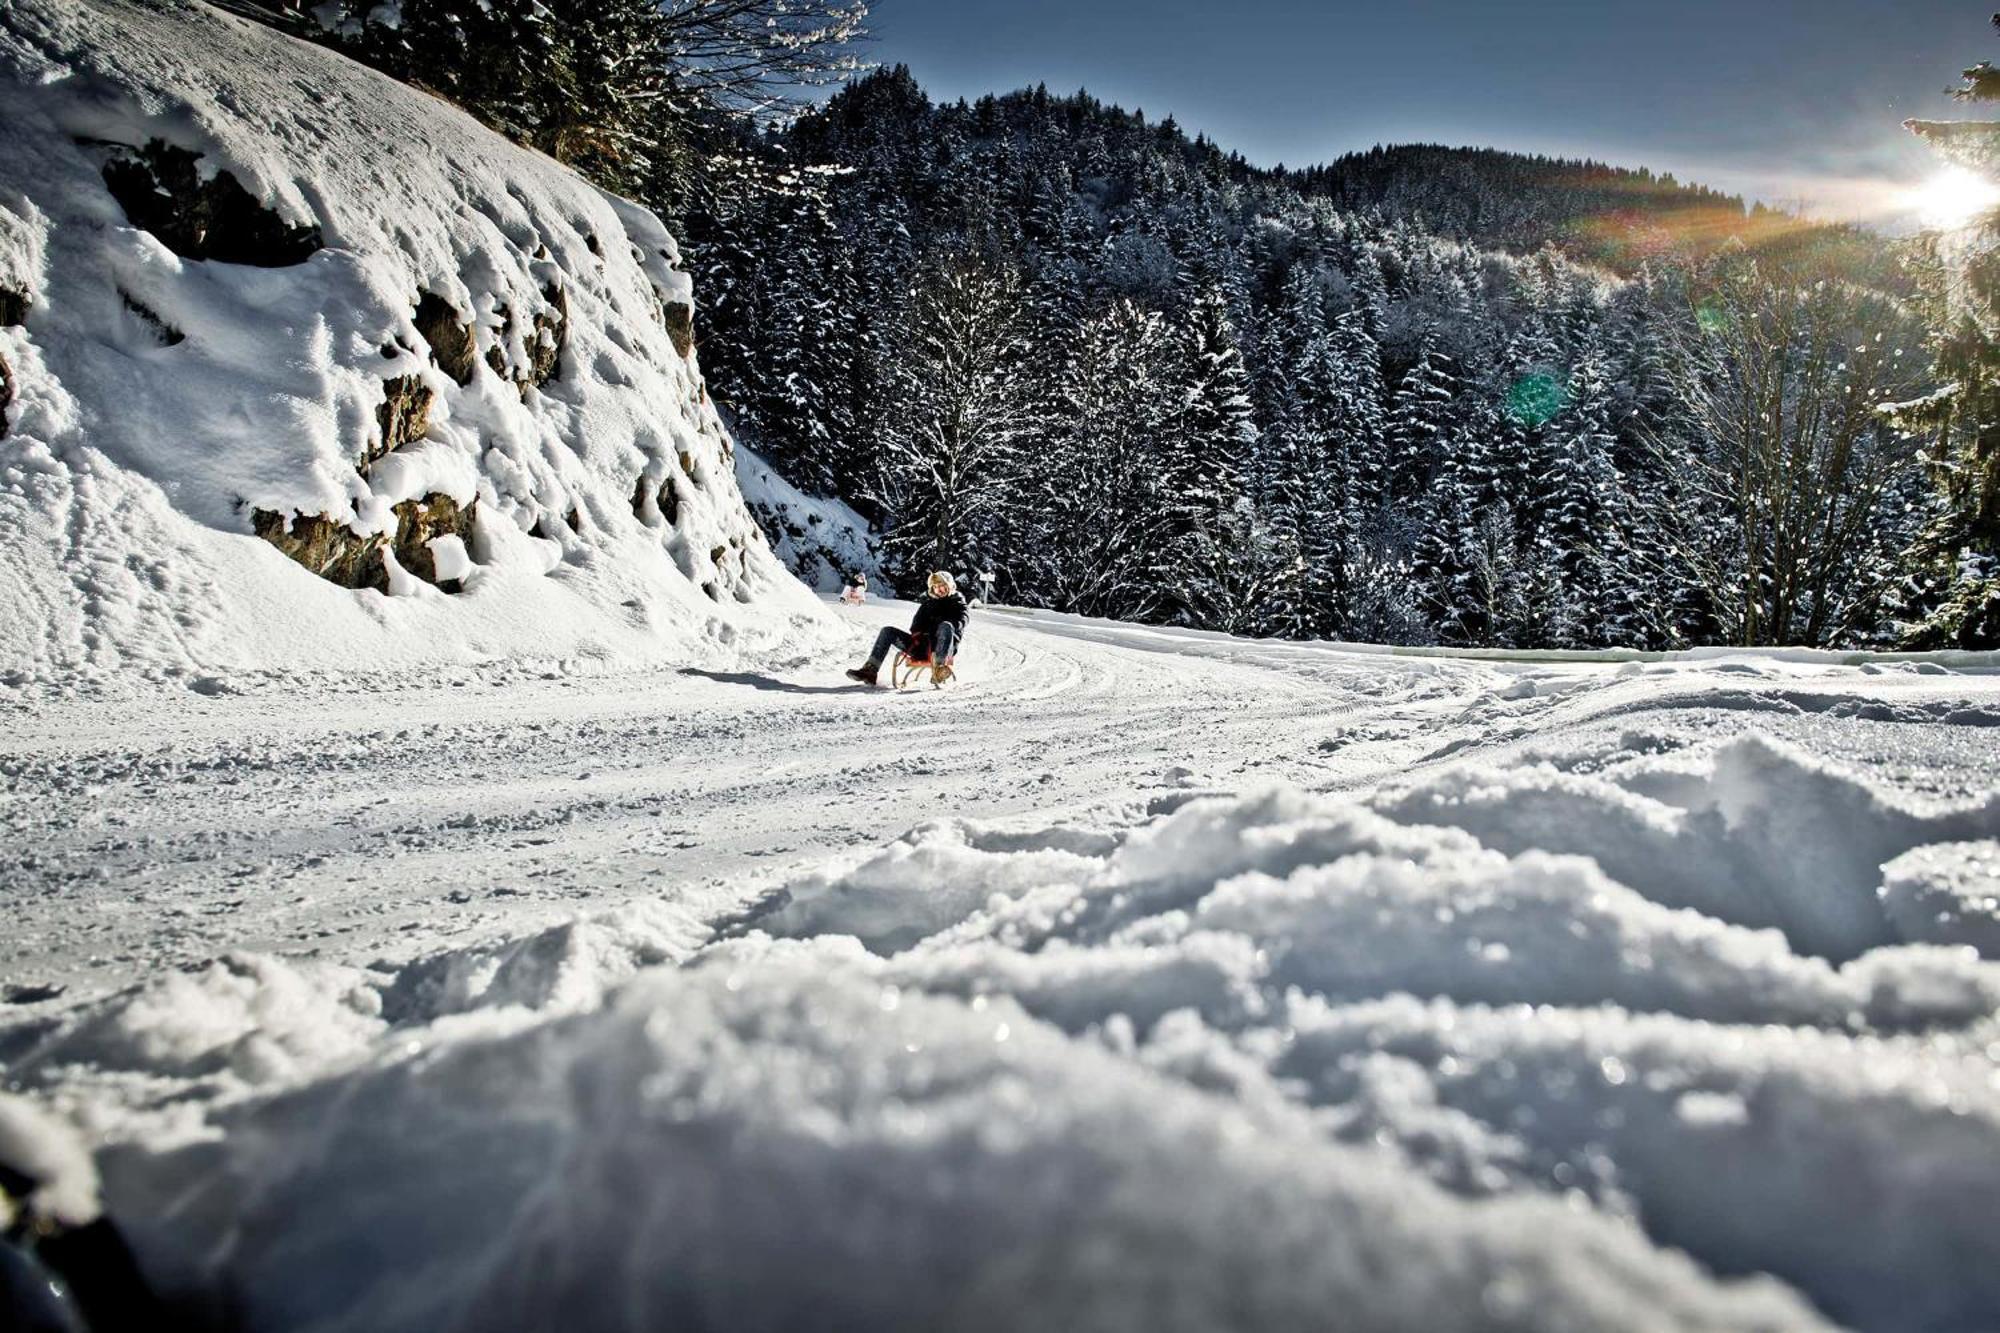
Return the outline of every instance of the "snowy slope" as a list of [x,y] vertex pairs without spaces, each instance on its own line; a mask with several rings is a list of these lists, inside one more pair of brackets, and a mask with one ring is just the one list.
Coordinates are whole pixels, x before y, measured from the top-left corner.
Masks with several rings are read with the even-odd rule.
[[841,500],[809,496],[783,478],[752,449],[739,445],[736,452],[736,477],[747,504],[781,560],[804,582],[822,592],[839,592],[857,572],[868,577],[871,587],[880,590],[888,584],[880,568],[880,553],[867,520]]
[[[158,1281],[264,1328],[1307,1328],[1399,1329],[1992,1328],[2000,1296],[1986,1253],[2000,1188],[2000,660],[1866,661],[1749,653],[1613,664],[1412,657],[995,611],[975,613],[963,688],[900,695],[845,686],[840,653],[683,675],[664,704],[650,674],[541,678],[462,672],[425,689],[151,691],[113,720],[87,702],[19,705],[0,748],[5,840],[17,847],[0,978],[25,988],[0,1024],[0,1080],[91,1144],[104,1195]],[[32,1141],[67,1198],[92,1192],[67,1135],[0,1097],[0,1130]],[[907,606],[843,611],[851,646]]]
[[762,542],[735,486],[731,442],[709,404],[687,334],[694,300],[671,239],[648,212],[602,194],[551,161],[513,147],[445,104],[330,54],[196,3],[24,0],[0,10],[0,320],[10,398],[0,445],[0,672],[68,681],[221,668],[369,668],[514,656],[689,660],[820,630],[819,613]]

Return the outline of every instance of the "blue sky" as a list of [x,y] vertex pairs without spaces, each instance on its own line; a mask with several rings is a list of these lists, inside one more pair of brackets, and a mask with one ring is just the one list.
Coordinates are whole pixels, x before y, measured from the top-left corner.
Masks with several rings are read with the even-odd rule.
[[1965,65],[2000,54],[1989,20],[1995,0],[1483,0],[1235,0],[878,0],[872,58],[908,64],[932,95],[949,99],[1046,82],[1056,92],[1085,87],[1109,101],[1166,114],[1263,164],[1315,162],[1379,142],[1438,141],[1577,155],[1665,170],[1765,199],[1846,214],[1881,206],[1885,184],[1915,182],[1936,164],[1899,126],[1906,117],[1963,115],[1942,94]]

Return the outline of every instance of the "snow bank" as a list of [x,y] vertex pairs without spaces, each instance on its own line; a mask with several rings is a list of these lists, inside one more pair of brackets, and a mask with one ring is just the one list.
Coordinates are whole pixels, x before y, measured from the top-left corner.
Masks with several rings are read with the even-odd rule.
[[693,661],[824,632],[824,618],[763,542],[736,489],[731,441],[708,401],[688,336],[693,296],[671,239],[652,215],[493,135],[442,102],[321,50],[190,1],[23,0],[0,13],[0,117],[10,141],[0,160],[0,287],[25,304],[25,319],[0,331],[14,397],[0,442],[0,672],[17,680],[269,665],[353,669],[518,655]]
[[1838,961],[1907,938],[1891,918],[1878,894],[1884,863],[1915,846],[2000,834],[2000,792],[1966,808],[1923,812],[1885,794],[1863,780],[1754,735],[1723,745],[1702,774],[1645,769],[1621,783],[1540,767],[1496,773],[1462,769],[1374,800],[1375,808],[1401,821],[1458,827],[1500,851],[1540,849],[1591,856],[1613,878],[1668,906],[1688,907],[1737,924],[1781,929],[1798,949]]
[[[668,908],[640,910],[364,973],[249,960],[154,984],[62,1020],[8,1070],[15,1083],[79,1100],[78,1067],[145,1079],[144,1096],[193,1104],[198,1127],[98,1120],[104,1196],[161,1282],[263,1328],[609,1327],[1298,1327],[1413,1328],[1974,1328],[2000,1323],[2000,1281],[1984,1258],[2000,1189],[2000,964],[1977,953],[1992,918],[1992,802],[1921,808],[1874,780],[1758,739],[1684,741],[1609,777],[1548,763],[1442,771],[1365,800],[1285,790],[1195,798],[1137,829],[940,822],[796,881],[720,939]],[[1780,861],[1772,838],[1788,830],[1804,869]]]
[[711,933],[678,908],[644,903],[550,927],[526,938],[477,943],[369,969],[246,953],[232,954],[196,972],[175,972],[67,1011],[0,1043],[10,1086],[47,1095],[98,1137],[164,1143],[213,1138],[213,1109],[381,1058],[401,1058],[430,1045],[514,1031],[541,1019],[599,1009],[614,990],[647,968],[685,960]]
[[2000,1277],[1986,1261],[1994,1203],[2000,1196],[2000,1102],[1982,1046],[1940,1042],[1928,1047],[1771,1026],[1716,1027],[1669,1017],[1639,1017],[1612,1010],[1487,1009],[1403,998],[1335,1009],[1310,1000],[1287,1010],[1294,1043],[1271,1067],[1276,1078],[1303,1083],[1305,1101],[1336,1111],[1345,1136],[1392,1144],[1434,1176],[1502,1194],[1523,1185],[1566,1192],[1641,1221],[1649,1234],[1728,1271],[1769,1271],[1786,1277],[1844,1325],[1879,1329],[1993,1328],[2000,1305]]
[[[394,1330],[446,1327],[991,1328],[1189,1329],[1322,1327],[1331,1309],[1352,1329],[1600,1329],[1642,1311],[1650,1324],[1716,1328],[1816,1327],[1810,1312],[1772,1284],[1717,1285],[1620,1224],[1539,1199],[1463,1202],[1366,1152],[1327,1142],[1301,1113],[1253,1114],[1066,1039],[1004,1004],[976,1006],[901,992],[853,971],[841,950],[805,944],[762,959],[739,947],[694,970],[638,982],[600,1013],[295,1094],[232,1122],[221,1157],[203,1149],[121,1165],[124,1199],[173,1192],[176,1217],[142,1242],[161,1272],[198,1285],[224,1281],[249,1327]],[[314,1150],[300,1155],[296,1135],[310,1125]],[[284,1225],[230,1225],[251,1216]]]

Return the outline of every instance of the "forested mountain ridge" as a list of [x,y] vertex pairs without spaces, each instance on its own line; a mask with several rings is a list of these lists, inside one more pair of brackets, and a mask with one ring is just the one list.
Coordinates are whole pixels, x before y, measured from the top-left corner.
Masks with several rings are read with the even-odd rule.
[[[1918,332],[1874,276],[1895,271],[1874,238],[1801,223],[1645,174],[1471,150],[1387,149],[1308,171],[1263,170],[1168,121],[1042,90],[936,105],[901,67],[855,82],[759,146],[780,185],[722,190],[683,222],[711,294],[704,355],[741,425],[798,485],[852,501],[880,524],[903,567],[992,568],[1003,596],[1062,609],[1278,634],[1545,646],[1881,639],[1915,596],[1897,563],[1927,502],[1907,441],[1872,408],[1916,389]],[[1810,362],[1811,424],[1780,412],[1771,438],[1717,437],[1713,414],[1772,340]],[[1571,253],[1633,231],[1636,218],[1651,247],[1611,246],[1620,275]],[[1605,198],[1629,205],[1607,224]]]
[[1807,221],[1790,212],[1642,168],[1628,169],[1588,159],[1557,158],[1486,148],[1410,144],[1373,147],[1319,166],[1277,173],[1303,193],[1350,211],[1377,210],[1387,217],[1414,222],[1435,233],[1519,253],[1553,243],[1570,255],[1629,274],[1646,262],[1703,255],[1734,241],[1768,255],[1815,255],[1876,285],[1900,289],[1906,285],[1890,243],[1854,226]]

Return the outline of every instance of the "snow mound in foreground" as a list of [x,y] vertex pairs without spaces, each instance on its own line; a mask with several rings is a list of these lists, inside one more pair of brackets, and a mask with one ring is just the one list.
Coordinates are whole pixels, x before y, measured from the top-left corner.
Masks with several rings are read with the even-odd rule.
[[[1468,1205],[1361,1150],[1326,1143],[1304,1114],[1231,1107],[1029,1021],[1011,1004],[975,1006],[900,992],[845,966],[837,945],[807,945],[762,958],[740,955],[634,984],[606,1011],[494,1042],[469,1044],[297,1094],[230,1128],[228,1157],[177,1203],[173,1232],[229,1238],[204,1258],[225,1265],[252,1327],[401,1330],[443,1327],[1024,1328],[1182,1329],[1320,1327],[1332,1309],[1346,1328],[1595,1329],[1643,1308],[1658,1322],[1713,1328],[1810,1327],[1810,1313],[1770,1284],[1718,1287],[1626,1229],[1540,1199]],[[302,1158],[287,1126],[313,1127],[314,1150]],[[182,1162],[151,1162],[168,1186]]]
[[731,441],[709,403],[692,350],[693,294],[672,240],[649,212],[603,194],[552,161],[513,146],[445,104],[327,52],[187,0],[22,0],[0,15],[0,338],[0,673],[17,680],[141,668],[183,674],[198,666],[367,668],[512,655],[689,660],[810,630],[824,618],[763,542],[736,488]]
[[[703,944],[693,923],[661,908],[365,974],[266,961],[157,983],[67,1019],[10,1067],[10,1078],[87,1114],[117,1099],[74,1079],[80,1065],[121,1080],[135,1119],[98,1121],[105,1197],[162,1283],[261,1328],[697,1327],[1289,1328],[1469,1328],[1971,1328],[2000,1323],[2000,1274],[1982,1261],[2000,1191],[2000,962],[1980,953],[1997,910],[1982,889],[2000,816],[1992,803],[1922,811],[1860,778],[1751,737],[1607,781],[1544,766],[1436,774],[1369,803],[1286,790],[1196,799],[1134,831],[939,823],[797,882],[733,935]],[[1741,925],[1773,870],[1742,823],[1707,813],[1771,809],[1800,794],[1845,814],[1840,843],[1814,852],[1821,890],[1787,879],[1785,930]],[[1837,960],[1794,943],[1857,921],[1851,885],[1871,874],[1882,940]],[[1681,902],[1691,873],[1621,882],[1610,865],[1648,868],[1647,847],[1713,873],[1700,911]],[[1587,856],[1492,845],[1526,827],[1562,828]],[[1953,908],[1900,935],[1900,906],[1943,897]],[[323,1031],[321,1071],[301,1070],[298,1033]],[[193,1116],[170,1134],[144,1125],[177,1100]]]

